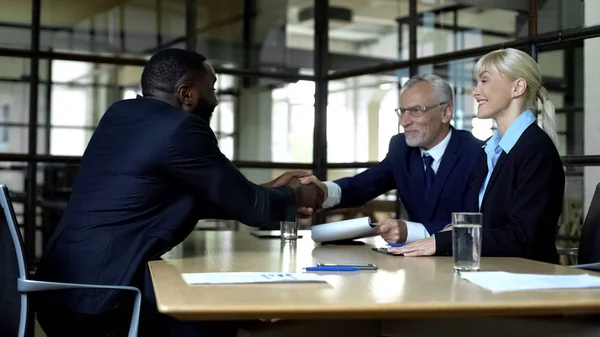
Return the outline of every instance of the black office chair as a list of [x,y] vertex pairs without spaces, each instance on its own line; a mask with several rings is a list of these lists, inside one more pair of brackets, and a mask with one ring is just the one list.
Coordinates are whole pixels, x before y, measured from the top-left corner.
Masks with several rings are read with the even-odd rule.
[[132,291],[136,293],[132,317],[128,337],[137,337],[141,300],[141,293],[138,288],[127,286],[95,285],[36,281],[28,279],[28,268],[24,254],[21,234],[12,205],[6,185],[0,183],[0,205],[3,211],[3,216],[0,216],[0,264],[3,270],[0,274],[0,329],[2,336],[13,337],[24,337],[26,333],[27,322],[29,311],[28,293],[33,292],[78,288],[119,290]]
[[600,262],[600,184],[597,184],[588,212],[585,218],[581,234],[579,246],[578,248],[559,249],[557,254],[562,255],[577,256],[577,264],[587,264]]

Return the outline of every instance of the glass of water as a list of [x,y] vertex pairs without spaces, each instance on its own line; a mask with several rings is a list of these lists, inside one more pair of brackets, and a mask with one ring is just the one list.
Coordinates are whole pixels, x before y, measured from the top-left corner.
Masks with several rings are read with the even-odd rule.
[[299,227],[297,219],[294,220],[285,221],[281,221],[280,223],[281,239],[285,241],[292,240],[297,240],[298,236],[298,227]]
[[482,213],[452,213],[452,237],[453,251],[454,271],[478,271],[480,268],[481,244],[482,240]]

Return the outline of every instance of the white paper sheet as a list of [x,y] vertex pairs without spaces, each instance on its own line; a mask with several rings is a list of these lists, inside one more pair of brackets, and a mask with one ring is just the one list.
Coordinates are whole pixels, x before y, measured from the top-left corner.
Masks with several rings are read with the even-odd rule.
[[334,222],[314,226],[311,228],[312,240],[318,243],[342,240],[348,240],[376,236],[374,229],[371,225],[370,218],[368,217],[359,218]]
[[280,273],[258,272],[222,272],[220,273],[181,273],[182,277],[188,285],[199,284],[246,284],[269,283],[302,283],[327,282],[323,275],[308,273]]
[[528,274],[522,274],[503,272],[464,272],[460,274],[462,278],[489,290],[495,293],[511,291],[530,290],[567,289],[596,288],[600,288],[600,277],[585,274],[579,275],[550,275]]

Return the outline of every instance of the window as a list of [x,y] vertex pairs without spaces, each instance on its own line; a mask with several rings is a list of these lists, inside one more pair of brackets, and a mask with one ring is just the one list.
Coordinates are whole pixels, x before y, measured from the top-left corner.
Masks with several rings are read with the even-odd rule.
[[91,116],[91,101],[92,91],[90,86],[86,86],[91,75],[92,65],[87,63],[55,60],[52,66],[52,79],[54,83],[52,87],[51,118],[50,155],[70,155],[77,156],[82,155],[89,140],[91,133],[86,127]]
[[219,98],[219,105],[215,108],[211,122],[211,126],[217,138],[220,150],[225,156],[233,161],[235,154],[235,107],[234,96],[233,96],[225,91],[228,90],[235,84],[233,76],[219,74],[217,77],[217,89],[221,94]]
[[123,99],[133,99],[137,97],[137,95],[142,95],[142,92],[140,88],[140,90],[128,89],[127,91],[126,89],[123,95]]
[[315,86],[313,81],[298,81],[273,90],[271,94],[273,102],[271,121],[271,160],[275,162],[285,162],[308,163],[312,162],[313,152],[313,143],[312,138],[314,122],[314,98]]

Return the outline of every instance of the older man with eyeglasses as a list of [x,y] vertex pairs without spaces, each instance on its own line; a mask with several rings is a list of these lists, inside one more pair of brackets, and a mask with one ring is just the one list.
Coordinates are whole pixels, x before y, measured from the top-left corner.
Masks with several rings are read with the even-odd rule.
[[[327,195],[322,208],[346,208],[359,206],[386,192],[396,189],[410,219],[388,219],[376,224],[376,231],[388,243],[408,243],[426,238],[444,229],[451,221],[451,212],[463,210],[463,196],[465,192],[478,155],[482,153],[483,142],[474,137],[469,131],[456,130],[450,124],[453,114],[453,92],[449,84],[438,75],[418,75],[409,79],[400,91],[400,107],[395,109],[405,133],[400,133],[391,138],[388,153],[384,160],[377,165],[355,176],[332,181],[322,182],[313,176],[301,178],[302,183],[317,183]],[[313,214],[311,209],[302,208],[298,211],[306,216]]]

